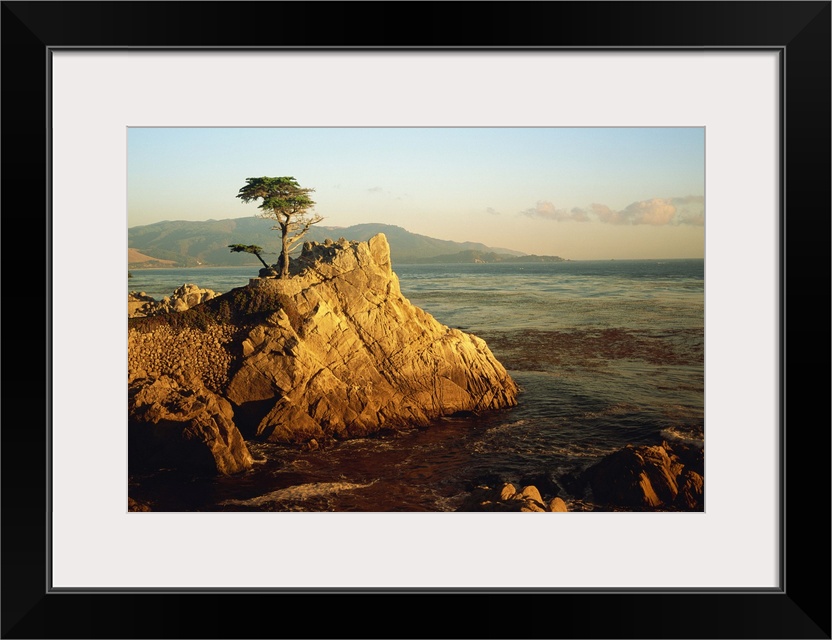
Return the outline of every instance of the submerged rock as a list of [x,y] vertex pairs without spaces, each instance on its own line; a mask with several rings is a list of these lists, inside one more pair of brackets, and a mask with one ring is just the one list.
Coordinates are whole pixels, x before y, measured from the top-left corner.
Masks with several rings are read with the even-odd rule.
[[[131,325],[128,340],[130,350],[128,380],[137,381],[184,374],[181,362],[199,362],[194,354],[211,354],[210,363],[191,373],[207,387],[229,401],[234,407],[233,421],[246,433],[275,441],[299,443],[364,436],[403,426],[427,425],[431,419],[460,412],[477,412],[515,406],[518,387],[481,338],[448,327],[408,301],[402,294],[391,266],[389,244],[382,233],[365,242],[305,243],[301,257],[292,261],[290,279],[254,278],[247,287],[235,289],[181,315],[199,313],[191,324]],[[186,341],[176,338],[182,332],[189,332]],[[202,380],[202,371],[210,372],[210,380]],[[204,325],[210,316],[215,325]]]

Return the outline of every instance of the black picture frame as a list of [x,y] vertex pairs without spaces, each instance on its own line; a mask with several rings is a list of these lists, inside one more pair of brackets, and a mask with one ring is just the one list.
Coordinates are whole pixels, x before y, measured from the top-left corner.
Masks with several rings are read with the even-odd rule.
[[[300,637],[331,637],[812,638],[830,638],[830,364],[830,2],[444,2],[390,3],[335,2],[2,2],[2,81],[3,253],[4,344],[2,400],[2,638],[203,638]],[[49,328],[52,321],[49,270],[61,267],[41,258],[42,245],[50,256],[49,145],[49,51],[64,47],[99,49],[138,47],[199,49],[225,48],[465,48],[470,50],[544,48],[647,50],[686,48],[706,50],[777,50],[784,83],[781,98],[781,340],[781,506],[781,588],[771,591],[602,592],[368,590],[288,592],[122,593],[54,593],[49,589],[47,554],[49,503],[48,425],[50,417]],[[737,475],[745,479],[735,498],[755,489],[753,463],[737,452]]]

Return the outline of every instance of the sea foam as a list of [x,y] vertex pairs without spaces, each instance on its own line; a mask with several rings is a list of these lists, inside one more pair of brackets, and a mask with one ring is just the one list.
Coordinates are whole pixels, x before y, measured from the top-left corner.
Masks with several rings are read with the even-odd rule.
[[295,501],[303,501],[314,497],[363,488],[371,486],[374,482],[362,484],[343,482],[331,482],[329,483],[311,483],[293,486],[271,492],[245,500],[235,499],[228,499],[219,504],[224,505],[259,506],[272,502]]

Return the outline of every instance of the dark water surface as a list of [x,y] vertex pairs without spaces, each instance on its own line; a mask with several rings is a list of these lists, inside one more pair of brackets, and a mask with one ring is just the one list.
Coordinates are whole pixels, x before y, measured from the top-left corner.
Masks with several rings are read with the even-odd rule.
[[[254,456],[263,460],[250,472],[229,478],[201,479],[166,471],[130,478],[130,495],[163,511],[445,511],[456,509],[476,478],[492,473],[513,482],[544,471],[556,479],[582,469],[627,444],[653,444],[665,439],[704,443],[704,260],[651,260],[647,261],[591,261],[522,264],[394,265],[404,296],[444,324],[481,336],[521,387],[518,407],[473,418],[437,420],[430,428],[405,431],[392,436],[343,442],[318,451],[305,451],[268,443],[249,443]],[[159,299],[188,281],[221,292],[247,284],[255,268],[220,268],[135,270],[127,288],[144,292]],[[562,496],[572,508],[593,508],[589,495],[570,495],[561,482]]]

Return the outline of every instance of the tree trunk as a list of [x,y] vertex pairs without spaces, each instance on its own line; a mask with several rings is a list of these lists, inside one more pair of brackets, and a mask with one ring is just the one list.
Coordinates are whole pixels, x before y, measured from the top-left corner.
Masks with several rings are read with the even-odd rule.
[[282,241],[281,266],[280,279],[289,279],[289,262],[288,239],[288,225],[281,225]]
[[260,261],[264,266],[265,268],[269,268],[269,266],[263,259],[259,253],[255,253],[255,254]]

